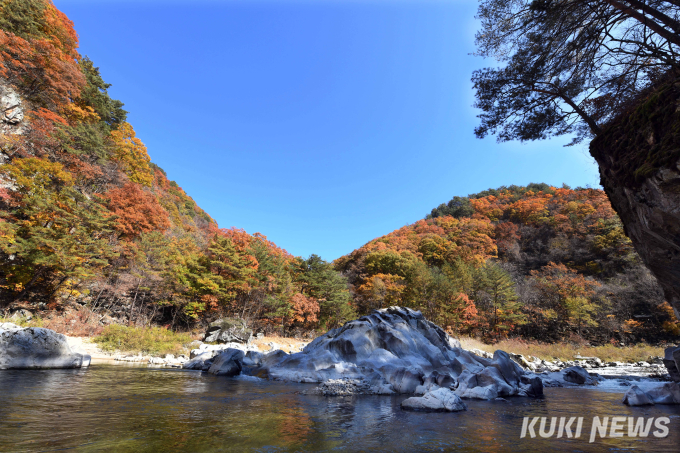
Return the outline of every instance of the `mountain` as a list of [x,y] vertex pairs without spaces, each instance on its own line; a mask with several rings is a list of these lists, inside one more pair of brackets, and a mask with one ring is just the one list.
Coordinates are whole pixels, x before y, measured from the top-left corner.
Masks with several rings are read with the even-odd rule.
[[294,257],[259,233],[252,235],[236,228],[223,229],[154,162],[128,119],[122,102],[111,98],[98,66],[78,53],[78,37],[72,22],[48,0],[1,0],[0,11],[0,313],[24,308],[45,313],[77,312],[74,321],[101,319],[101,323],[188,325],[226,315],[242,316],[263,329],[300,329],[336,325],[352,314],[346,282],[328,263],[315,256],[305,259]]
[[493,339],[511,335],[535,340],[554,341],[583,337],[596,343],[669,340],[680,331],[672,310],[655,279],[643,265],[624,232],[620,221],[602,190],[586,188],[552,187],[546,184],[531,184],[527,186],[501,187],[462,197],[458,196],[432,210],[426,218],[387,234],[336,260],[335,265],[349,280],[357,309],[360,313],[390,305],[403,305],[423,310],[429,317],[452,331]]

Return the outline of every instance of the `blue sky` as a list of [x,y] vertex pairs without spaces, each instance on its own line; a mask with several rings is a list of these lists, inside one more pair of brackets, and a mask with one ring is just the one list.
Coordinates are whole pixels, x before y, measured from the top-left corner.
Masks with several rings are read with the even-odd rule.
[[81,53],[94,61],[111,87],[110,94],[126,104],[128,119],[147,146],[152,159],[223,227],[237,226],[251,233],[260,232],[295,255],[318,254],[329,261],[350,252],[372,239],[424,217],[434,207],[456,195],[465,195],[492,187],[533,182],[598,187],[598,169],[584,147],[563,148],[568,139],[529,143],[496,143],[495,138],[475,139],[473,131],[477,121],[470,79],[472,70],[494,64],[473,56],[476,1],[242,0],[163,0],[54,0],[55,5],[73,20],[81,42]]

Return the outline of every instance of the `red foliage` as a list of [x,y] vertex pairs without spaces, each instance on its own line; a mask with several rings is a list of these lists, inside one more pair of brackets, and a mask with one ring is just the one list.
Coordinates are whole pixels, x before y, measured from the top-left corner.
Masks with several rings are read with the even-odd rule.
[[79,55],[77,51],[78,39],[72,22],[50,2],[45,9],[46,30],[44,38],[25,39],[0,29],[0,75],[22,91],[24,96],[44,106],[51,108],[63,106],[75,99],[86,84],[86,80],[78,64]]
[[317,316],[320,311],[320,308],[317,300],[311,297],[307,297],[300,292],[292,297],[291,301],[293,309],[292,322],[304,328],[311,328],[318,320]]
[[117,216],[116,229],[123,237],[130,239],[135,237],[142,233],[159,230],[163,231],[170,227],[170,224],[167,213],[158,202],[154,194],[141,189],[140,185],[130,182],[122,187],[111,190],[106,194],[109,210]]

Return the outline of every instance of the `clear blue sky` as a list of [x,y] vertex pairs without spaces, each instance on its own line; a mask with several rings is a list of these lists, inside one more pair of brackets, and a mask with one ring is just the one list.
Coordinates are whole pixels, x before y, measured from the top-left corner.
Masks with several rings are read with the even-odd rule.
[[433,208],[452,197],[503,185],[545,182],[555,185],[598,186],[597,169],[585,148],[563,148],[566,139],[527,144],[513,143],[497,144],[494,137],[478,141],[472,133],[477,121],[470,79],[472,70],[494,63],[469,55],[474,49],[476,1],[242,0],[205,1],[129,0],[53,0],[74,22],[81,39],[81,51],[99,66],[113,96],[125,102],[129,120],[148,147],[151,158],[223,227],[237,226],[251,233],[260,232],[293,254],[304,256],[315,253],[330,261],[373,239],[422,218]]

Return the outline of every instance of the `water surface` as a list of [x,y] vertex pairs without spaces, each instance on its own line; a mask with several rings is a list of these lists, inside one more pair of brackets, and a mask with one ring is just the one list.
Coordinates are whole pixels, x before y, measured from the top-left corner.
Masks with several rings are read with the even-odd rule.
[[[87,370],[0,370],[0,452],[67,451],[92,452],[213,452],[364,451],[458,451],[462,452],[551,451],[680,451],[680,406],[662,406],[630,408],[620,403],[624,389],[617,393],[585,389],[548,388],[544,399],[511,398],[508,402],[467,401],[469,411],[454,413],[418,413],[402,411],[399,405],[406,396],[365,396],[329,398],[300,394],[311,385],[281,383],[245,378],[232,379],[188,371],[149,368],[141,366],[94,365]],[[670,437],[639,439],[622,438],[598,440],[592,444],[588,443],[591,419],[595,416],[670,417]],[[584,432],[580,439],[519,439],[524,416],[585,417]]]

